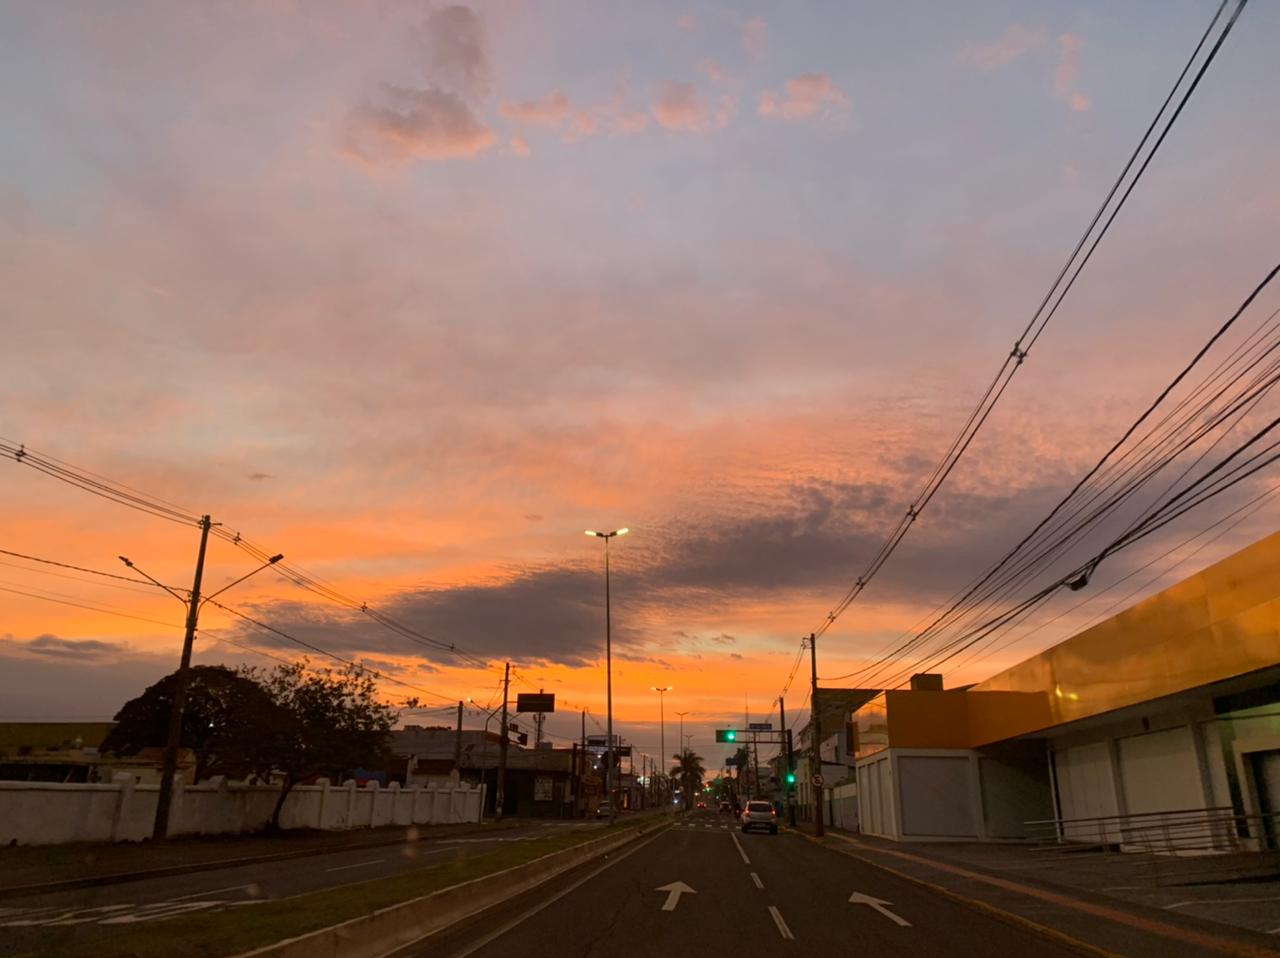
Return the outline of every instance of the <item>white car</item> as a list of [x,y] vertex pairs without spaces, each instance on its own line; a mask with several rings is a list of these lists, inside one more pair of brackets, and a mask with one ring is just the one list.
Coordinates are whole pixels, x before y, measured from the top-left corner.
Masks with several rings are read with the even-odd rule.
[[754,828],[767,829],[770,834],[777,835],[778,827],[776,811],[768,801],[748,801],[746,807],[741,816],[741,829],[745,833]]

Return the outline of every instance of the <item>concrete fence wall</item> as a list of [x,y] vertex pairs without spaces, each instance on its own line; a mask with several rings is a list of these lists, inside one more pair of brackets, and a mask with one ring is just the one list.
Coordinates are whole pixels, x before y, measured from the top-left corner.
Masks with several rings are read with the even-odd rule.
[[847,783],[828,790],[828,806],[830,814],[830,822],[833,827],[849,831],[859,831],[858,787],[856,783]]
[[[0,844],[55,844],[86,841],[140,841],[151,836],[159,786],[135,784],[132,775],[121,775],[110,784],[69,784],[0,781]],[[353,780],[336,787],[323,780],[317,785],[295,787],[288,796],[281,813],[281,827],[337,830],[399,825],[477,822],[483,804],[484,788],[463,783],[455,787],[401,788],[396,784],[380,789],[375,781],[360,789]],[[259,831],[269,823],[280,790],[272,786],[231,785],[218,777],[196,786],[178,786],[174,791],[169,834],[235,834]]]

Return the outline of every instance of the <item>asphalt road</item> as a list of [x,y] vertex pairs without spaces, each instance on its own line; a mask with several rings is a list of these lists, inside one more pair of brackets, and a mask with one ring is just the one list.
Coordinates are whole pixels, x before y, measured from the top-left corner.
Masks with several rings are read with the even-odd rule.
[[1038,958],[1066,958],[1080,953],[1029,929],[1008,923],[867,864],[817,846],[794,833],[743,835],[715,812],[702,812],[584,872],[549,884],[526,899],[502,905],[500,921],[490,914],[404,954],[488,958],[518,954],[523,958],[729,953],[738,958],[779,955],[811,948],[822,954],[862,953],[889,956],[975,956],[1036,954]]
[[555,822],[533,824],[488,835],[467,835],[337,851],[298,858],[229,867],[215,867],[193,873],[19,897],[0,897],[0,955],[18,954],[36,945],[65,940],[72,935],[99,934],[107,928],[158,920],[192,911],[223,908],[250,901],[280,898],[391,875],[488,852],[507,843],[533,840],[566,829],[604,827],[602,822]]

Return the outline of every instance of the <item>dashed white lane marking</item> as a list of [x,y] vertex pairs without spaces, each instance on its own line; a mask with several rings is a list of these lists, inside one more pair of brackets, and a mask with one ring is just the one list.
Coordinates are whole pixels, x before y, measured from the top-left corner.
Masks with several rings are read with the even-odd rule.
[[770,905],[768,909],[781,936],[785,940],[794,940],[794,936],[781,915],[776,906]]
[[744,864],[749,865],[751,864],[750,860],[747,855],[740,842],[737,835],[731,832],[731,837]]
[[331,867],[324,870],[327,872],[334,872],[356,868],[365,867],[376,864],[384,863],[385,859],[379,859],[339,866]]
[[758,889],[763,890],[764,886],[758,874],[754,871],[750,873],[753,882]]
[[206,890],[182,896],[178,896],[168,899],[168,901],[185,901],[191,899],[221,894],[226,892],[246,890],[252,894],[256,893],[257,886],[251,883],[210,890]]
[[1210,905],[1215,906],[1248,903],[1263,903],[1280,901],[1280,897],[1263,897],[1261,898],[1244,898],[1234,899],[1226,898],[1210,900],[1192,900],[1177,902],[1163,906],[1166,910],[1196,905]]

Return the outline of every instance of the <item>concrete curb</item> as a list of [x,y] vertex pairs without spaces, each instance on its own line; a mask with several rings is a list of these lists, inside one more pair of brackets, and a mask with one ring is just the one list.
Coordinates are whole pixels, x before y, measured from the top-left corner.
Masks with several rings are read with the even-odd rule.
[[395,838],[388,837],[375,841],[338,844],[331,847],[317,847],[228,859],[218,859],[126,872],[5,887],[0,885],[0,900],[26,896],[173,876],[280,861],[393,845],[450,839],[453,835],[468,836],[478,832],[497,832],[511,830],[528,824],[527,820],[508,823],[495,823],[489,827],[476,826],[474,830],[462,831],[446,836],[409,839],[402,834]]
[[523,893],[573,867],[603,855],[670,825],[666,817],[624,832],[544,855],[538,859],[372,912],[364,916],[234,956],[238,958],[382,958],[484,910]]

